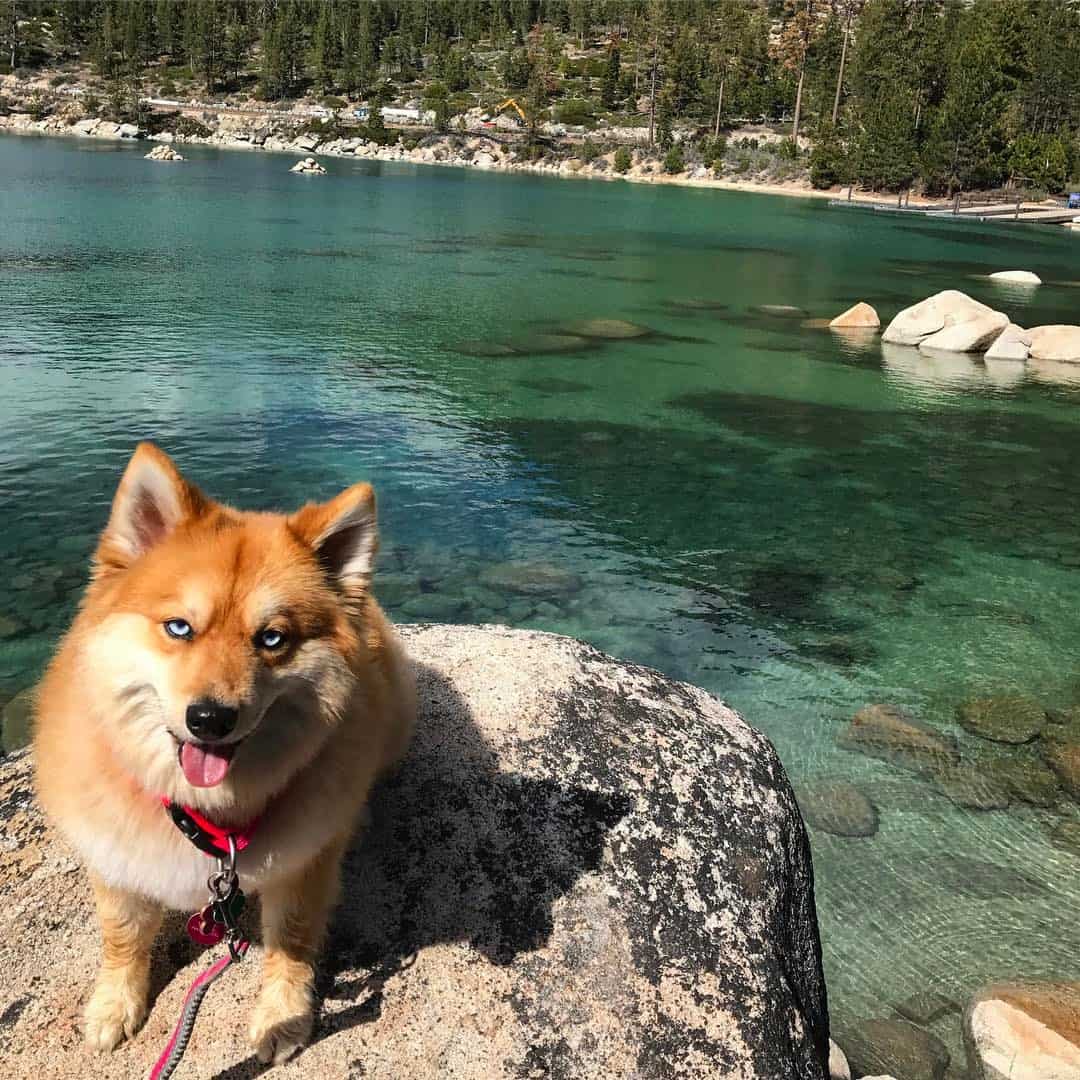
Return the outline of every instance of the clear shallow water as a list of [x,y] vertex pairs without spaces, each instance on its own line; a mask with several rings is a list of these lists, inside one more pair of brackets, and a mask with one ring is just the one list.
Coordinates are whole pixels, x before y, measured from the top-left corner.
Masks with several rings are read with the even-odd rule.
[[[1080,531],[1074,526],[1080,452],[1080,388],[1051,382],[1074,372],[1032,372],[841,339],[755,306],[791,304],[818,318],[868,299],[884,317],[940,288],[959,287],[1029,325],[1077,320],[1080,249],[1075,235],[835,211],[819,202],[332,161],[325,179],[289,176],[287,157],[198,150],[180,167],[144,162],[139,147],[11,138],[0,141],[0,573],[7,586],[0,600],[0,701],[36,679],[83,586],[85,561],[133,442],[155,438],[211,493],[246,506],[294,505],[367,477],[378,487],[384,538],[378,593],[398,620],[494,621],[565,632],[710,688],[772,736],[796,784],[853,779],[879,806],[878,835],[850,840],[813,830],[821,922],[834,1016],[885,1016],[909,994],[936,989],[960,1002],[983,980],[1013,975],[1074,977],[1078,858],[1050,842],[1049,831],[1077,807],[979,812],[956,808],[919,777],[835,746],[835,737],[855,709],[871,700],[900,704],[959,738],[966,756],[989,749],[955,727],[955,705],[974,694],[1021,691],[1055,707],[1080,701]],[[548,336],[596,317],[632,320],[656,332],[640,340],[576,342]],[[978,276],[1003,267],[1033,269],[1050,283],[1033,292],[995,286]],[[929,1025],[959,1053],[956,1014]],[[514,355],[478,355],[510,341]]]

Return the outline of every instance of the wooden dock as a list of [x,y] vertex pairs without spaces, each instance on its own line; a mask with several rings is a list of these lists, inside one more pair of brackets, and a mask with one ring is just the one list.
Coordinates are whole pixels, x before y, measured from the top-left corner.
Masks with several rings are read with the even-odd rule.
[[849,199],[829,199],[829,206],[865,209],[880,212],[921,215],[939,218],[947,218],[1008,223],[1012,222],[1038,224],[1069,224],[1075,221],[1080,223],[1080,209],[1019,202],[991,202],[980,204],[960,205],[956,202],[907,206],[900,198],[895,202],[868,202]]

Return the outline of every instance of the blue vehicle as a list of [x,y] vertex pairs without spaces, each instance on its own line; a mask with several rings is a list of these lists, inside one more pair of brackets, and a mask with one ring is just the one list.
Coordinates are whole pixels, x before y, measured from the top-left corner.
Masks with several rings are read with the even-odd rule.
[[1076,193],[1070,193],[1068,197],[1067,206],[1068,209],[1080,209],[1080,192]]

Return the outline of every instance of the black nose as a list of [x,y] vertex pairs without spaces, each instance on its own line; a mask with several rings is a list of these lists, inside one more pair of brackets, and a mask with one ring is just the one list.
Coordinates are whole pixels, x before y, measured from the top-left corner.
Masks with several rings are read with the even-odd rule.
[[201,740],[214,740],[224,738],[235,728],[238,718],[237,708],[229,707],[212,700],[196,701],[189,705],[186,712],[186,724],[191,734]]

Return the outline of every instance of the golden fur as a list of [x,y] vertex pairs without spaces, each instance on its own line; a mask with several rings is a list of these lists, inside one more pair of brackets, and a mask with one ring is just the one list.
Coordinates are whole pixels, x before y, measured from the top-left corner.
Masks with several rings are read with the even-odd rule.
[[[94,573],[83,602],[40,687],[35,741],[37,784],[42,805],[84,858],[94,887],[103,939],[102,967],[85,1013],[89,1044],[108,1050],[136,1031],[148,1011],[149,953],[165,907],[191,911],[205,904],[209,860],[176,830],[158,802],[161,794],[198,809],[219,824],[238,826],[262,814],[252,844],[237,860],[243,890],[261,894],[264,959],[263,986],[249,1033],[260,1059],[282,1061],[307,1040],[313,1019],[313,964],[337,890],[339,863],[376,778],[404,753],[415,710],[414,690],[401,645],[368,590],[376,542],[374,498],[369,484],[357,484],[326,504],[311,504],[291,515],[243,512],[211,501],[181,476],[169,458],[153,445],[140,444],[125,472],[94,559]],[[210,697],[238,709],[235,754],[223,781],[212,787],[192,786],[177,762],[189,703]],[[259,647],[255,635],[267,627],[284,633],[285,645],[273,652]],[[180,618],[194,628],[192,640],[170,638],[163,623]]]

